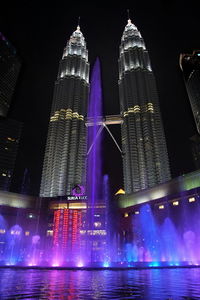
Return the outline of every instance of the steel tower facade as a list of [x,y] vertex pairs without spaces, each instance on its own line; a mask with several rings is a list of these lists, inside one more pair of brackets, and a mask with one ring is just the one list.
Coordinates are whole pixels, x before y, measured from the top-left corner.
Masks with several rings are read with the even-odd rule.
[[123,121],[121,127],[123,162],[124,186],[126,193],[131,193],[154,186],[160,183],[166,182],[171,178],[170,173],[167,149],[158,101],[158,97],[154,75],[152,71],[149,56],[142,37],[136,26],[129,19],[122,36],[119,52],[119,86],[120,108]]
[[55,84],[52,107],[48,131],[43,168],[40,192],[40,197],[52,197],[70,195],[73,188],[77,185],[85,185],[86,177],[86,135],[85,118],[87,110],[87,104],[89,88],[89,72],[88,53],[84,37],[78,26],[71,36],[64,50],[62,58],[59,65],[58,75]]

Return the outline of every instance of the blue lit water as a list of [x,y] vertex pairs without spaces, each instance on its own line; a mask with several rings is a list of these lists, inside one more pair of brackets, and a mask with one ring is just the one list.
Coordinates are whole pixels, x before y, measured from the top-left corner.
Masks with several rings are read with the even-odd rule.
[[81,270],[39,270],[31,269],[27,270],[19,269],[6,269],[0,269],[0,299],[80,299],[145,299],[152,300],[156,299],[160,300],[195,299],[200,299],[200,268],[176,269],[155,269],[133,270],[95,270],[91,271]]

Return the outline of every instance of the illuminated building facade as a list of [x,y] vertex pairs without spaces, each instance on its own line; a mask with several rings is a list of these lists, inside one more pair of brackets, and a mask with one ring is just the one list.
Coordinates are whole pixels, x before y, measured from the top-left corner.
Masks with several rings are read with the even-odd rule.
[[76,32],[75,30],[67,43],[60,62],[58,74],[55,86],[51,113],[48,132],[43,168],[40,192],[40,197],[54,197],[66,195],[70,195],[73,187],[79,185],[84,186],[86,178],[85,164],[86,156],[86,136],[85,117],[87,108],[87,104],[89,85],[89,72],[88,53],[84,37],[78,25]]
[[120,48],[119,65],[119,86],[120,106],[123,122],[121,126],[123,161],[124,187],[126,193],[131,193],[154,186],[160,183],[167,182],[170,178],[170,173],[167,149],[158,101],[155,79],[151,67],[149,56],[140,33],[134,24],[129,19],[122,36]]
[[9,191],[12,180],[15,165],[17,154],[22,127],[22,123],[18,121],[6,118],[0,117],[0,189],[2,190]]
[[0,116],[6,117],[9,109],[11,100],[13,95],[17,80],[21,65],[21,63],[19,59],[16,54],[16,50],[14,48],[4,36],[0,33]]
[[200,135],[200,50],[196,50],[191,54],[181,54],[180,57],[180,67],[183,72],[184,78],[185,83],[190,103],[193,114],[197,129],[197,130]]

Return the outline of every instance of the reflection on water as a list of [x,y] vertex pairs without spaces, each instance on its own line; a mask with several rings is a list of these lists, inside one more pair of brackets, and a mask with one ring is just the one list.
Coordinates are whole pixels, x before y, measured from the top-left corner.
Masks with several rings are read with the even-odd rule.
[[36,270],[32,269],[26,270],[18,269],[5,269],[0,269],[0,299],[70,299],[148,299],[152,300],[156,299],[161,300],[166,299],[170,300],[183,299],[200,299],[200,269],[196,268],[186,269],[166,269],[132,270],[95,270],[91,271],[77,270]]

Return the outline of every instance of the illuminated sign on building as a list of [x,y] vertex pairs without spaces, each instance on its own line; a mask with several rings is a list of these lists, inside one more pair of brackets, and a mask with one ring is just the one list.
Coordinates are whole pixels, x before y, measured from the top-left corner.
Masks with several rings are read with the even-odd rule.
[[67,195],[67,200],[71,200],[69,201],[74,200],[87,200],[87,196],[86,195],[82,196],[73,196],[69,195],[68,197]]
[[76,185],[72,190],[72,195],[75,196],[83,196],[85,193],[85,187],[81,185]]

